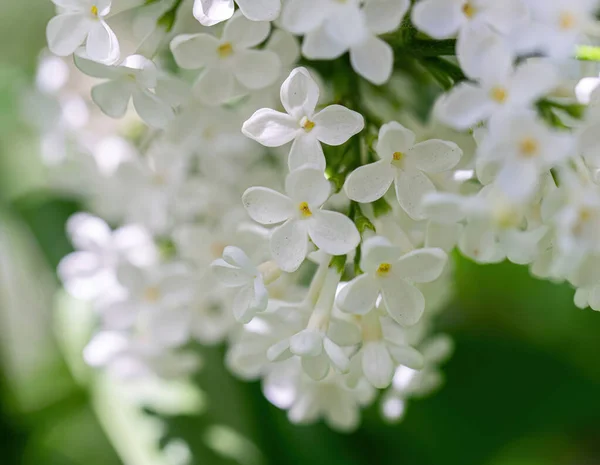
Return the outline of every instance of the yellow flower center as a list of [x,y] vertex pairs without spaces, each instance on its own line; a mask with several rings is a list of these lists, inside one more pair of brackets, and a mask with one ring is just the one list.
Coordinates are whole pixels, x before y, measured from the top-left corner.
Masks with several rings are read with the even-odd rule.
[[224,58],[228,57],[233,54],[233,47],[231,43],[227,42],[220,45],[217,50],[218,54],[220,58]]
[[475,7],[469,2],[468,1],[463,5],[462,10],[463,13],[467,18],[471,18],[475,15],[476,11]]
[[309,132],[315,127],[315,123],[312,121],[308,119],[308,117],[304,116],[300,122],[300,126],[307,132]]
[[520,142],[519,146],[520,152],[523,157],[530,158],[538,155],[539,150],[539,146],[538,142],[534,139],[530,137],[526,137]]
[[576,222],[572,228],[572,234],[578,236],[583,234],[586,224],[592,219],[593,215],[592,210],[586,207],[582,207],[579,211],[578,217]]
[[99,14],[99,11],[97,6],[96,5],[92,5],[91,10],[91,14],[95,17],[97,18]]
[[492,99],[493,100],[501,104],[505,102],[508,96],[508,92],[505,88],[500,86],[495,86],[497,87],[493,87],[490,94]]
[[577,21],[576,17],[571,13],[569,12],[562,12],[559,18],[559,27],[563,30],[569,30],[573,29],[576,25]]
[[376,274],[381,277],[387,276],[390,272],[392,267],[390,263],[381,263],[377,269]]
[[147,287],[144,292],[143,297],[147,302],[154,303],[158,301],[160,297],[160,290],[156,287]]
[[393,160],[396,161],[401,161],[404,156],[405,155],[401,152],[394,152],[393,155]]
[[298,207],[299,210],[301,214],[304,218],[308,218],[312,216],[312,212],[307,202],[302,202]]

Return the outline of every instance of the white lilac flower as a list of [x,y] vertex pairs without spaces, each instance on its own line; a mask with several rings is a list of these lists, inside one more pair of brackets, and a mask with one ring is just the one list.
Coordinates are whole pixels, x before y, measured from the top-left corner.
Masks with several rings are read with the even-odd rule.
[[305,68],[295,68],[282,86],[280,97],[286,113],[264,108],[257,111],[242,125],[242,133],[268,147],[278,147],[293,141],[289,154],[288,163],[290,170],[294,170],[306,164],[312,164],[324,171],[326,163],[321,143],[335,146],[343,144],[364,128],[364,119],[360,114],[339,105],[331,105],[318,112],[315,111],[320,92],[317,84]]
[[111,9],[111,0],[52,0],[59,9],[59,14],[50,20],[47,27],[47,38],[49,47],[52,53],[61,56],[67,56],[72,54],[85,42],[86,54],[91,60],[109,65],[116,63],[120,55],[118,39],[105,20]]
[[465,130],[485,121],[494,115],[499,115],[501,119],[507,110],[529,107],[541,97],[553,90],[559,84],[559,77],[556,67],[548,61],[529,60],[513,69],[511,60],[502,59],[496,60],[490,60],[486,65],[486,72],[477,83],[466,82],[458,84],[445,96],[437,107],[437,115],[441,121],[458,130]]
[[[203,26],[211,26],[231,18],[234,14],[234,0],[194,0],[193,15]],[[235,0],[242,14],[247,18],[253,21],[273,21],[278,17],[281,9],[281,0]]]
[[319,248],[330,255],[344,255],[355,249],[360,241],[360,236],[354,223],[346,216],[340,213],[321,209],[331,194],[331,185],[319,168],[308,165],[289,174],[286,179],[285,195],[264,187],[250,187],[242,196],[243,203],[251,218],[264,225],[275,225],[283,223],[273,230],[270,241],[272,256],[283,271],[290,272],[297,270],[304,260],[309,250],[308,238]]
[[220,40],[208,33],[180,35],[174,38],[170,45],[176,62],[182,69],[203,69],[193,88],[195,94],[204,102],[210,105],[219,105],[238,95],[269,86],[278,78],[281,70],[281,63],[276,53],[268,50],[254,50],[253,48],[262,43],[268,36],[271,29],[270,23],[250,21],[242,15],[236,13],[225,25]]
[[91,91],[92,99],[104,113],[113,118],[122,118],[126,113],[130,100],[134,101],[133,105],[140,118],[150,126],[156,128],[163,128],[174,116],[174,111],[170,104],[158,96],[154,91],[159,85],[157,66],[150,60],[140,55],[133,55],[128,57],[118,66],[107,66],[76,56],[75,61],[78,68],[84,73],[95,78],[106,79],[104,83],[94,86]]
[[66,289],[77,298],[86,299],[93,299],[101,296],[117,286],[116,272],[118,265],[124,262],[128,262],[138,266],[146,266],[155,263],[158,257],[157,250],[151,235],[142,227],[137,225],[127,225],[113,232],[107,224],[101,219],[85,213],[79,213],[70,217],[67,223],[67,231],[76,250],[62,259],[58,267],[58,273]]
[[415,5],[412,11],[412,20],[417,28],[435,39],[446,39],[458,35],[473,22],[481,22],[489,25],[501,32],[508,33],[520,22],[528,19],[528,10],[523,0],[505,0],[501,1],[491,0],[420,0]]
[[462,155],[461,149],[452,142],[433,139],[415,144],[415,134],[396,122],[390,122],[381,127],[377,144],[376,151],[381,159],[377,162],[359,167],[349,175],[344,186],[344,190],[350,199],[363,203],[372,202],[384,196],[393,182],[395,186],[396,196],[401,206],[412,219],[423,219],[421,209],[421,200],[427,194],[437,190],[427,174],[434,174],[449,170],[458,164]]
[[425,249],[418,249],[403,255],[400,248],[391,244],[388,240],[380,236],[375,236],[366,240],[362,246],[362,254],[360,266],[364,273],[356,277],[345,286],[337,297],[337,305],[344,312],[363,315],[367,313],[375,306],[378,296],[381,295],[384,308],[395,321],[404,326],[414,325],[420,320],[425,308],[425,300],[422,293],[411,283],[424,283],[433,281],[440,276],[447,261],[447,254],[440,249],[435,248]]
[[233,304],[233,312],[236,320],[242,323],[249,323],[257,313],[265,311],[268,304],[268,292],[266,286],[279,278],[281,271],[274,262],[266,262],[256,267],[242,249],[228,245],[223,252],[223,257],[214,261],[211,265],[211,269],[221,283],[228,287],[239,288]]
[[497,173],[495,183],[509,198],[517,200],[531,196],[539,185],[541,175],[553,167],[566,161],[571,154],[572,139],[570,135],[556,132],[540,121],[532,111],[522,110],[509,113],[505,118],[494,119],[490,122],[488,135],[480,145],[478,153],[482,163],[493,167]]

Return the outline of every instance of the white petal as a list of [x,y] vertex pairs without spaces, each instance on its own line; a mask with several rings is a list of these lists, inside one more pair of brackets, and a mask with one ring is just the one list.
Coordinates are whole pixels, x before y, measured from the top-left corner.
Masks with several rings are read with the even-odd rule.
[[332,365],[340,372],[344,373],[348,372],[350,364],[350,360],[349,359],[341,348],[335,343],[326,337],[323,341],[323,345],[326,353],[330,360]]
[[354,46],[350,50],[350,59],[353,69],[361,76],[376,85],[381,85],[387,82],[392,74],[394,57],[393,50],[389,44],[382,40],[374,36],[370,36],[364,41]]
[[275,52],[279,57],[284,68],[290,68],[297,62],[300,57],[300,47],[298,39],[296,37],[286,30],[280,29],[276,29],[271,35],[265,49]]
[[194,92],[200,100],[209,105],[220,105],[233,97],[235,93],[235,81],[234,76],[228,68],[215,67],[206,69],[202,74],[194,86]]
[[394,372],[395,366],[386,346],[382,341],[369,342],[364,345],[362,352],[362,370],[367,380],[375,387],[379,389],[384,389],[390,385]]
[[242,269],[229,263],[222,259],[218,259],[213,261],[210,266],[211,270],[222,285],[229,287],[239,287],[247,285],[254,281],[254,277],[249,275]]
[[522,163],[514,162],[509,162],[504,164],[503,168],[499,172],[496,180],[497,184],[508,197],[517,200],[522,200],[527,198],[532,195],[538,183],[540,173],[538,167],[533,163],[526,162]]
[[336,41],[325,31],[323,27],[318,27],[318,28],[307,33],[304,37],[302,45],[302,55],[309,59],[318,59],[329,60],[338,58],[349,49],[346,45]]
[[453,224],[465,218],[466,214],[464,206],[465,198],[456,194],[435,192],[426,195],[422,202],[422,211],[425,216],[443,224]]
[[320,355],[323,349],[323,335],[315,331],[306,329],[297,333],[290,338],[290,351],[295,355],[313,357]]
[[487,119],[494,109],[494,105],[492,101],[485,90],[475,84],[467,83],[460,83],[450,91],[450,93],[443,97],[436,109],[436,116],[444,123],[458,130],[466,130]]
[[369,32],[376,35],[379,35],[395,31],[399,27],[402,20],[409,8],[410,4],[410,0],[370,0],[364,5],[363,10],[366,17],[367,25]]
[[220,42],[214,37],[209,34],[185,34],[176,36],[170,43],[170,48],[173,54],[174,59],[178,66],[184,69],[196,69],[208,66],[212,66],[218,61],[218,49]]
[[415,5],[412,11],[412,21],[419,30],[424,32],[433,38],[438,39],[444,39],[449,38],[455,35],[463,22],[466,20],[461,10],[461,2],[442,0],[422,0]]
[[513,98],[515,103],[526,104],[531,103],[555,89],[559,85],[560,77],[556,66],[550,62],[542,61],[530,60],[517,68],[510,81],[510,88],[509,90],[511,101]]
[[444,224],[433,221],[430,221],[427,226],[426,235],[425,246],[429,248],[431,247],[440,248],[448,253],[455,247],[462,231],[462,224]]
[[113,66],[105,65],[91,60],[76,54],[74,56],[74,63],[81,72],[92,77],[104,79],[116,79],[122,75],[122,68]]
[[131,97],[131,87],[126,83],[118,80],[116,81],[108,81],[93,87],[91,93],[92,99],[100,108],[107,115],[114,118],[120,118],[125,115],[129,101]]
[[354,46],[366,39],[368,33],[366,25],[366,19],[357,2],[339,2],[342,4],[336,7],[335,11],[327,17],[323,25],[326,33],[334,40],[348,47]]
[[317,84],[306,68],[301,67],[293,70],[282,85],[280,93],[281,102],[288,113],[298,119],[298,120],[305,116],[312,116],[318,101],[320,92]]
[[391,161],[395,152],[405,153],[414,145],[415,135],[414,133],[397,122],[393,121],[383,125],[380,130],[376,148],[377,154],[384,160]]
[[346,216],[337,212],[319,210],[312,213],[313,217],[308,221],[308,232],[311,239],[318,248],[331,255],[343,255],[348,253],[356,248],[360,241],[360,235],[354,223]]
[[415,370],[419,370],[423,368],[425,362],[422,354],[418,351],[412,347],[405,345],[398,346],[393,344],[389,344],[388,349],[390,354],[397,363]]
[[362,270],[368,273],[375,273],[375,272],[381,263],[391,263],[397,261],[401,255],[402,251],[401,248],[393,245],[385,237],[379,236],[373,236],[364,241],[362,248],[362,258],[360,264]]
[[315,209],[319,207],[328,199],[331,192],[331,184],[325,177],[323,171],[322,170],[309,166],[292,172],[286,177],[285,186],[286,192],[295,203],[306,202]]
[[279,342],[270,347],[267,351],[267,357],[269,361],[275,362],[285,360],[289,358],[293,355],[289,349],[289,339],[284,340]]
[[321,142],[334,146],[340,145],[344,143],[364,128],[364,119],[362,115],[340,105],[331,105],[322,110],[313,117],[313,122],[316,124],[312,131]]
[[272,21],[278,18],[281,10],[281,0],[237,0],[237,3],[244,16],[253,21]]
[[323,5],[322,0],[288,0],[285,5],[281,20],[285,29],[296,35],[300,35],[305,34],[315,29],[320,26],[328,11],[328,9]]
[[429,173],[440,173],[454,168],[458,163],[462,155],[462,151],[454,142],[432,139],[417,144],[407,152],[407,156],[414,165],[420,170]]
[[336,302],[337,306],[344,312],[352,314],[359,314],[363,315],[369,312],[375,306],[379,291],[377,284],[373,277],[367,274],[362,274],[355,278],[342,288],[337,297]]
[[76,249],[80,250],[101,251],[107,247],[112,236],[111,229],[105,221],[92,215],[85,213],[76,213],[69,218],[67,222],[67,231],[70,237],[71,242]]
[[468,26],[462,29],[457,41],[456,54],[462,69],[467,76],[473,79],[480,79],[486,83],[505,83],[512,69],[514,58],[513,53],[504,37],[499,34],[484,22],[469,22]]
[[247,88],[253,90],[260,89],[272,85],[278,79],[281,69],[281,63],[279,57],[273,52],[266,50],[245,50],[236,54],[234,64],[234,73],[238,81]]
[[326,159],[320,142],[312,135],[303,131],[299,131],[291,147],[288,158],[288,166],[290,171],[294,171],[306,165],[311,165],[318,168],[323,173],[326,167]]
[[428,249],[418,249],[410,252],[401,257],[399,261],[393,265],[394,273],[398,277],[406,278],[418,283],[427,283],[436,280],[441,274],[447,262],[447,255],[442,249],[436,248],[430,248]]
[[277,224],[282,222],[293,216],[294,212],[294,207],[290,198],[271,189],[263,187],[251,187],[245,191],[242,197],[242,201],[245,208],[249,215],[253,220],[266,225]]
[[48,23],[46,32],[49,49],[53,53],[60,56],[67,56],[73,54],[78,47],[84,42],[93,23],[87,20],[80,14],[62,14],[52,18]]
[[361,333],[359,328],[356,324],[340,319],[333,319],[330,323],[327,333],[327,337],[340,346],[351,346],[360,343],[362,339]]
[[243,124],[242,129],[243,134],[265,146],[270,147],[278,147],[287,143],[293,140],[300,129],[297,121],[292,116],[270,109],[264,108],[257,111]]
[[322,380],[328,373],[330,368],[330,364],[329,359],[323,351],[319,356],[313,357],[302,357],[301,362],[302,367],[305,373],[311,378],[316,381]]
[[306,227],[303,221],[289,220],[277,228],[272,232],[270,244],[271,252],[274,259],[282,270],[289,273],[296,271],[304,261],[308,252],[308,239]]
[[380,161],[359,167],[348,176],[344,185],[344,190],[347,196],[352,200],[362,203],[367,203],[372,202],[382,197],[388,190],[394,179],[395,169],[385,159]]
[[119,59],[120,55],[120,51],[118,39],[110,27],[103,21],[99,21],[90,28],[86,44],[86,55],[92,60],[109,65],[116,63]]
[[226,20],[232,17],[234,13],[234,4],[233,0],[194,0],[193,15],[203,26],[210,26]]
[[416,220],[424,218],[422,207],[422,200],[426,195],[436,191],[435,187],[429,178],[419,170],[413,169],[406,169],[402,170],[398,169],[396,173],[395,183],[396,195],[401,206],[410,217]]
[[232,43],[235,47],[242,49],[250,48],[260,44],[267,38],[271,29],[269,22],[263,21],[255,21],[247,18],[238,12],[226,23],[221,40]]
[[425,300],[422,293],[415,287],[399,277],[395,276],[393,270],[387,277],[379,279],[384,305],[391,317],[398,323],[403,326],[411,326],[415,324],[420,320],[425,308]]
[[159,129],[164,128],[175,115],[173,109],[166,103],[161,100],[154,94],[147,90],[138,90],[133,92],[133,105],[141,119],[152,128]]
[[268,304],[268,292],[261,279],[256,279],[254,282],[240,289],[233,302],[233,310],[234,316],[238,322],[245,324],[249,323],[254,317],[258,313],[265,311]]

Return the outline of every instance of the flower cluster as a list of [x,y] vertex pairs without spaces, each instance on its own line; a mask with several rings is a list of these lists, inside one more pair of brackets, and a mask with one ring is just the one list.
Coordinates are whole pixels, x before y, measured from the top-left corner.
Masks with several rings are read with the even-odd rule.
[[[50,86],[47,77],[69,72],[65,61],[44,57],[37,100],[44,101],[47,120],[39,123],[55,188],[80,196],[90,212],[74,215],[66,226],[76,251],[63,259],[58,270],[68,292],[90,301],[98,317],[98,330],[84,353],[87,361],[122,376],[183,377],[200,367],[191,341],[206,345],[227,343],[226,365],[234,374],[248,380],[262,379],[265,396],[298,423],[323,419],[334,428],[348,430],[358,425],[361,408],[380,399],[383,414],[392,420],[401,417],[408,397],[428,394],[442,382],[440,367],[453,349],[450,338],[437,332],[436,316],[451,296],[452,270],[449,254],[454,248],[478,263],[512,262],[528,266],[536,277],[572,283],[577,306],[600,310],[600,79],[585,79],[575,86],[577,48],[594,34],[596,0],[346,0],[196,0],[189,12],[181,0],[151,0],[134,4],[121,0],[53,0],[58,11],[47,27],[49,50],[62,58],[71,54],[78,73]],[[82,98],[83,75],[94,79],[89,100]],[[117,121],[102,119],[95,108]]]

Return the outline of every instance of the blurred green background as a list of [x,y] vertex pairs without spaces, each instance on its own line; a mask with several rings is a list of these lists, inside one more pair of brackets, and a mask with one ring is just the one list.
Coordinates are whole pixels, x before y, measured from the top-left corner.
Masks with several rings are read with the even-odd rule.
[[[33,81],[37,57],[44,44],[45,24],[52,14],[53,6],[47,0],[1,0],[0,5],[0,465],[167,465],[180,463],[261,465],[300,464],[354,465],[363,464],[452,465],[600,465],[600,313],[574,308],[570,287],[531,279],[526,269],[511,265],[477,266],[457,256],[456,296],[440,322],[441,329],[455,336],[456,352],[445,368],[446,386],[430,398],[410,402],[405,420],[396,426],[382,422],[376,406],[365,412],[362,428],[350,435],[335,434],[322,425],[303,427],[290,425],[284,414],[263,400],[259,384],[236,381],[222,368],[222,347],[204,351],[205,368],[197,377],[203,396],[190,395],[186,386],[161,388],[163,408],[137,409],[146,401],[124,402],[118,389],[108,386],[101,375],[91,373],[82,366],[79,352],[90,330],[85,311],[61,295],[53,269],[70,247],[63,230],[67,217],[79,207],[72,199],[58,198],[45,188],[35,135],[19,118],[20,95]],[[183,397],[196,406],[185,413],[169,407],[169,396]],[[191,458],[179,441],[189,444]]]

